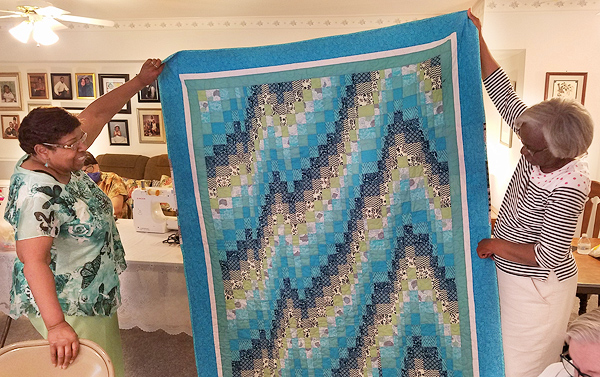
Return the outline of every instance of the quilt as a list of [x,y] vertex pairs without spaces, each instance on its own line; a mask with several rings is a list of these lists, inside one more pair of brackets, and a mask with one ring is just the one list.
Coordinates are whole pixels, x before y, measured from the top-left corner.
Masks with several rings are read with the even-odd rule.
[[495,270],[492,261],[478,259],[475,250],[478,240],[490,236],[488,183],[484,137],[484,121],[477,30],[462,12],[376,30],[273,46],[201,51],[181,51],[169,57],[159,80],[168,146],[174,176],[196,356],[199,376],[504,376]]

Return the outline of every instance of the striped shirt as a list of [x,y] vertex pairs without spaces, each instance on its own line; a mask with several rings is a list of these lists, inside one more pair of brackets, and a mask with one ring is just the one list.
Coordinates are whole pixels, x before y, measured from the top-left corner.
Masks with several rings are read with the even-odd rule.
[[[575,160],[550,173],[545,173],[521,156],[503,199],[494,229],[494,237],[519,244],[533,244],[538,266],[530,266],[508,260],[494,255],[497,267],[506,273],[538,279],[544,281],[548,278],[550,271],[554,271],[560,282],[577,274],[577,267],[570,250],[570,246],[580,214],[581,214],[590,189],[589,171],[585,162]],[[500,67],[484,80],[484,85],[492,101],[504,120],[518,135],[519,131],[515,126],[515,120],[528,108],[518,97],[512,88],[508,77]]]

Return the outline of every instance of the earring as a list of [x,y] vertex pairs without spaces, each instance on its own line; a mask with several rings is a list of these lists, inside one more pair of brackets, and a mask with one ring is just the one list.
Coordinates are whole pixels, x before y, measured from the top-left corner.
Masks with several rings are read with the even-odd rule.
[[46,163],[44,165],[47,169],[48,167],[48,163],[46,160]]

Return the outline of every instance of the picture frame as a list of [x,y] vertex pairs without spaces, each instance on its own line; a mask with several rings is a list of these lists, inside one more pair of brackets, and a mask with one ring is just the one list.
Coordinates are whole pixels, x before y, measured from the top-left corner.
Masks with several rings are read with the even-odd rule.
[[50,107],[51,105],[51,103],[37,103],[29,102],[27,105],[27,111],[28,113],[35,109],[39,107]]
[[21,92],[20,77],[18,72],[0,72],[0,111],[9,110],[21,110],[22,108]]
[[155,103],[160,102],[160,93],[158,83],[158,79],[153,82],[153,83],[148,85],[138,92],[138,103]]
[[85,108],[86,107],[64,107],[62,108],[66,110],[70,113],[76,116],[82,112]]
[[513,131],[507,123],[502,120],[501,119],[500,126],[500,143],[510,148],[512,147],[512,143]]
[[[512,146],[513,132],[513,129],[504,121],[502,117],[500,117],[500,135],[499,142],[509,148],[513,147]],[[516,92],[516,81],[510,79],[510,83],[514,91],[515,89]]]
[[47,81],[47,73],[27,73],[28,78],[29,98],[32,99],[48,99],[49,95]]
[[75,79],[77,91],[77,99],[96,99],[96,84],[95,75],[92,73],[75,73]]
[[162,113],[162,109],[137,109],[138,117],[138,127],[140,143],[166,143],[166,137]]
[[70,73],[51,73],[50,76],[51,80],[52,94],[52,100],[73,100],[72,77]]
[[[98,74],[99,84],[99,92],[100,96],[126,83],[129,79],[129,74]],[[131,101],[129,100],[118,113],[122,113],[131,114]]]
[[587,80],[587,72],[546,72],[546,79],[544,96],[544,100],[551,98],[561,97],[574,99],[583,105],[585,104],[585,99]]
[[116,120],[112,119],[108,124],[107,131],[108,129],[110,146],[117,145],[128,146],[130,145],[130,141],[128,125],[128,120]]
[[20,125],[20,120],[19,115],[15,114],[8,115],[0,115],[0,121],[2,125],[2,139],[17,139],[17,135],[18,129]]

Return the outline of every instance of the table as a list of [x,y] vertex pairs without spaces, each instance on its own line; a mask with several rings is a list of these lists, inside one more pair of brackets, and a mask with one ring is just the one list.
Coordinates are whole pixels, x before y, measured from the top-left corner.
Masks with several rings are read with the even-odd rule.
[[[580,315],[586,312],[590,294],[600,294],[600,260],[589,255],[583,255],[576,252],[574,247],[573,255],[576,261],[579,270],[578,275],[577,296],[580,300],[580,304],[579,313]],[[600,243],[600,239],[591,239],[592,248]],[[574,239],[572,245],[576,246],[578,239]]]
[[[126,254],[127,268],[120,276],[121,285],[122,305],[118,311],[120,327],[126,329],[137,327],[145,331],[155,331],[161,329],[170,334],[178,334],[182,332],[192,335],[188,298],[183,267],[183,259],[180,247],[163,243],[170,233],[163,234],[145,233],[136,232],[131,219],[118,219],[117,225]],[[11,286],[12,266],[16,253],[12,251],[0,251],[0,311],[8,314],[10,307],[9,291]]]

